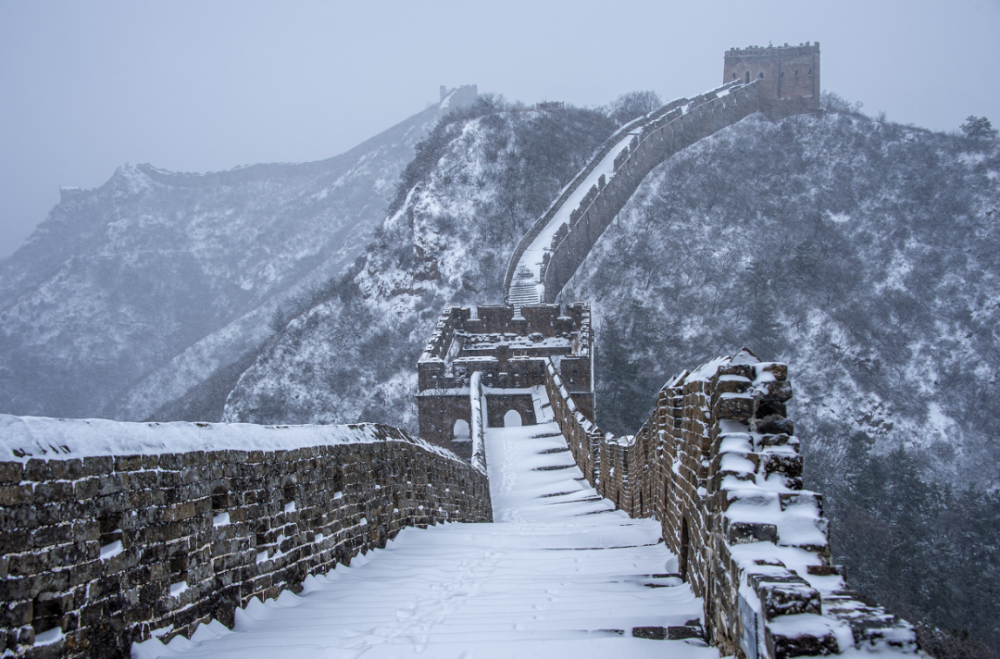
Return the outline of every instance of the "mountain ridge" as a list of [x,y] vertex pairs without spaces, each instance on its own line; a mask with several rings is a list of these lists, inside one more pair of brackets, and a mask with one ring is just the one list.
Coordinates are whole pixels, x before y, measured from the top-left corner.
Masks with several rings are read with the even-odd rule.
[[56,416],[104,416],[141,421],[190,391],[214,372],[255,352],[270,333],[269,319],[288,301],[339,273],[359,254],[393,194],[399,174],[413,156],[413,148],[435,124],[441,109],[433,105],[341,154],[309,163],[267,163],[202,174],[168,171],[145,164],[120,166],[105,184],[90,190],[64,189],[61,201],[19,250],[0,262],[0,397],[7,412]]

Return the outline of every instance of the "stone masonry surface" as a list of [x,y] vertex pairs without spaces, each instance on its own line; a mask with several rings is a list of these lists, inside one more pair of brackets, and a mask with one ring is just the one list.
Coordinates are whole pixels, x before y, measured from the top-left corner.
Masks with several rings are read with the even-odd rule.
[[557,230],[542,268],[541,279],[545,302],[553,302],[599,238],[611,223],[648,173],[657,165],[688,146],[758,111],[759,82],[744,85],[737,81],[692,99],[680,99],[662,109],[668,110],[650,118],[628,145],[621,150],[614,162],[614,174],[602,185],[594,186],[570,215],[569,221]]
[[[0,573],[2,577],[0,653],[17,657],[127,657],[131,642],[189,634],[212,618],[232,625],[235,608],[298,588],[307,575],[322,574],[368,549],[382,547],[405,526],[423,527],[445,521],[482,522],[492,518],[487,476],[448,452],[389,427],[376,425],[264,427],[241,424],[149,424],[8,417],[0,417],[4,453],[0,461]],[[172,453],[167,439],[183,450]],[[215,444],[220,450],[194,450]]]
[[618,437],[604,433],[578,409],[553,364],[548,364],[546,387],[554,415],[581,470],[598,492],[633,517],[653,517],[660,521],[667,544],[678,556],[681,575],[704,600],[706,632],[722,654],[779,659],[803,655],[822,655],[865,649],[912,654],[917,651],[914,628],[847,588],[843,567],[831,565],[827,526],[820,495],[802,490],[802,461],[792,422],[785,416],[785,404],[792,394],[785,364],[761,362],[746,349],[733,357],[720,358],[673,379],[659,392],[654,413],[635,436]]

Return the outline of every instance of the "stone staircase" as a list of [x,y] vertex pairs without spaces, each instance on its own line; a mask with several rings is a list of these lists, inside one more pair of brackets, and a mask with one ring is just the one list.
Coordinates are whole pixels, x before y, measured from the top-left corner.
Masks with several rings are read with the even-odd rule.
[[509,299],[509,303],[515,307],[515,315],[520,315],[520,308],[523,306],[534,305],[540,303],[540,298],[538,290],[538,285],[531,271],[523,266],[519,266],[510,290]]

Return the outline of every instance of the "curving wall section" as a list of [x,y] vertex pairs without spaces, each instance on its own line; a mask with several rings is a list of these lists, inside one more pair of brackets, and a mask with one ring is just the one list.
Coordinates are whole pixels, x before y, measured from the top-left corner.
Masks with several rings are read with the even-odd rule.
[[[527,248],[541,233],[552,220],[555,215],[603,159],[626,134],[642,126],[648,121],[647,117],[643,116],[623,126],[613,133],[595,153],[589,162],[571,182],[565,186],[558,197],[520,240],[516,246],[508,262],[504,284],[505,296],[509,296],[510,288],[515,275],[518,263]],[[688,99],[681,99],[663,107],[672,109],[677,103],[684,103]],[[505,303],[510,303],[509,299],[505,298]]]
[[361,552],[383,546],[405,526],[425,526],[445,521],[484,522],[493,519],[487,476],[447,451],[382,425],[269,427],[240,424],[146,424],[91,420],[62,420],[0,416],[0,515],[4,532],[0,538],[0,603],[0,655],[20,657],[128,657],[131,642],[185,635],[214,618],[232,627],[235,609],[255,598],[272,598],[288,587],[296,591],[307,575],[324,573]]
[[544,287],[544,302],[554,302],[564,286],[574,274],[593,246],[651,170],[674,154],[702,139],[758,111],[760,83],[755,81],[748,84],[732,83],[673,107],[643,125],[641,135],[634,137],[628,147],[622,150],[615,159],[613,176],[590,190],[579,207],[572,211],[569,222],[562,225],[555,233],[548,260],[544,265],[541,280]]

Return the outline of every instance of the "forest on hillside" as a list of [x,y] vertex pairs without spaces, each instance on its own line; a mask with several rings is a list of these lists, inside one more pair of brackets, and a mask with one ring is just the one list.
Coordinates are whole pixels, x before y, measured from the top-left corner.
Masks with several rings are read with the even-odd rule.
[[682,152],[653,171],[565,289],[563,299],[591,299],[597,319],[598,424],[620,435],[636,431],[651,411],[653,396],[669,375],[747,346],[763,359],[789,362],[795,397],[788,406],[804,445],[806,487],[824,493],[836,559],[847,566],[851,584],[902,616],[953,632],[964,652],[982,651],[995,657],[1000,645],[1000,563],[996,555],[1000,540],[997,486],[1000,482],[1000,444],[993,421],[1000,414],[998,322],[1000,313],[1000,233],[996,224],[1000,202],[1000,150],[992,133],[973,129],[944,135],[871,117],[834,96],[826,96],[821,117],[795,117],[775,123],[754,116]]

